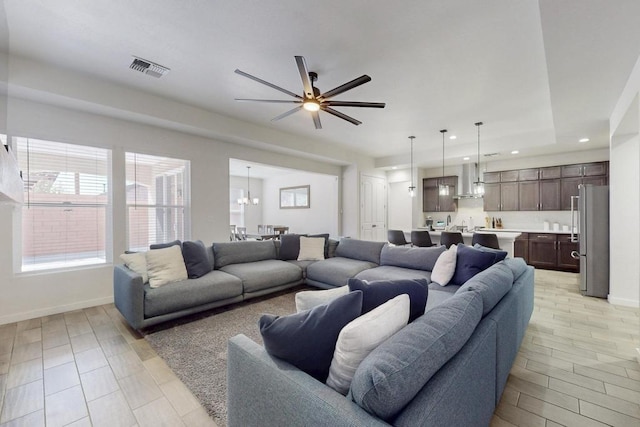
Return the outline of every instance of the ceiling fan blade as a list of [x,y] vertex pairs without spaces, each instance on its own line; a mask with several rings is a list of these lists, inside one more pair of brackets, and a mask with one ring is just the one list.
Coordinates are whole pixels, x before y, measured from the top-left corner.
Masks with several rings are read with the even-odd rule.
[[304,57],[300,56],[295,56],[296,63],[300,74],[306,98],[314,99],[313,87],[306,64]]
[[322,105],[341,107],[356,107],[379,108],[384,108],[386,104],[385,103],[365,102],[338,101],[325,101]]
[[276,85],[263,80],[259,78],[242,71],[236,68],[235,73],[248,78],[257,82],[265,85],[277,90],[294,97],[297,98],[302,99],[302,97],[292,92],[280,87]]
[[315,112],[311,112],[311,113],[314,123],[316,129],[322,129],[322,127],[318,111],[313,111]]
[[324,93],[320,95],[319,100],[325,100],[349,90],[359,86],[372,80],[368,75],[364,75],[353,80],[335,88]]
[[299,106],[287,111],[284,113],[271,119],[271,121],[277,121],[288,116],[293,114],[298,111],[303,107],[301,106]]
[[355,125],[359,125],[363,123],[351,117],[333,109],[327,106],[322,106],[321,109],[326,112],[349,122]]
[[276,103],[302,103],[302,101],[300,100],[278,100],[258,99],[245,99],[235,98],[236,101],[251,102],[255,102]]

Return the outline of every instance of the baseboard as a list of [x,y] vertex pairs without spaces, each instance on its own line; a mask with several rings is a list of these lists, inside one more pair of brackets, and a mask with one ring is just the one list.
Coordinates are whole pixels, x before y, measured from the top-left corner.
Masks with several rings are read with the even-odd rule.
[[630,307],[636,307],[636,308],[640,307],[640,300],[638,299],[628,299],[624,298],[612,297],[610,294],[607,299],[608,299],[608,302],[614,305],[618,305]]
[[0,316],[0,325],[12,323],[41,317],[51,315],[97,306],[112,303],[113,301],[113,296],[112,296],[76,302],[72,304],[68,304],[60,306],[51,307],[19,313],[16,313],[8,315]]

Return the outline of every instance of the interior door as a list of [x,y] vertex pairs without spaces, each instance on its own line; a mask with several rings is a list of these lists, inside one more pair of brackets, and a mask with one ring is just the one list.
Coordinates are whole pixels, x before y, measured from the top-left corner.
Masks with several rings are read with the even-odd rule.
[[362,175],[361,178],[361,234],[360,238],[363,240],[380,241],[387,241],[386,230],[386,181],[384,178]]

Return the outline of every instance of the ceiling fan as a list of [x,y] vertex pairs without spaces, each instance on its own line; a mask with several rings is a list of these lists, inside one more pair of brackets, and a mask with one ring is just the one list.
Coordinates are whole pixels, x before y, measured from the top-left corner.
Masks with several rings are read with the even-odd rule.
[[256,77],[240,70],[236,68],[235,73],[248,78],[282,92],[295,98],[294,100],[245,99],[235,99],[239,101],[277,103],[288,103],[299,104],[298,106],[272,119],[274,121],[284,118],[302,109],[310,111],[316,129],[322,129],[319,115],[319,111],[323,111],[347,121],[357,126],[362,123],[354,118],[340,112],[330,107],[351,107],[384,108],[386,103],[343,101],[335,101],[330,99],[336,96],[370,81],[371,77],[364,75],[326,92],[322,93],[314,84],[318,77],[317,73],[308,71],[304,57],[300,56],[295,56],[296,63],[301,77],[303,88],[303,94],[302,96]]

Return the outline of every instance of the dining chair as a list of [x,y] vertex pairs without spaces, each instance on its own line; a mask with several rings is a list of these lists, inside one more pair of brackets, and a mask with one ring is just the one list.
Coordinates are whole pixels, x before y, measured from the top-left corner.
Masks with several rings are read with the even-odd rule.
[[396,246],[403,246],[408,244],[405,237],[404,232],[401,230],[388,230],[387,236],[388,238],[389,243],[390,243]]
[[472,239],[472,245],[478,244],[485,247],[496,249],[501,249],[499,245],[498,239],[496,234],[492,233],[474,233]]
[[236,227],[237,232],[236,235],[238,238],[238,240],[247,240],[247,238],[246,227]]
[[230,225],[230,241],[235,241],[236,239],[236,225]]
[[419,231],[415,230],[411,232],[411,238],[410,238],[412,246],[421,247],[431,247],[435,245],[432,240],[428,231],[424,230]]
[[462,233],[458,232],[450,232],[442,231],[440,238],[440,244],[446,246],[447,250],[452,244],[464,244],[464,239],[463,241]]

